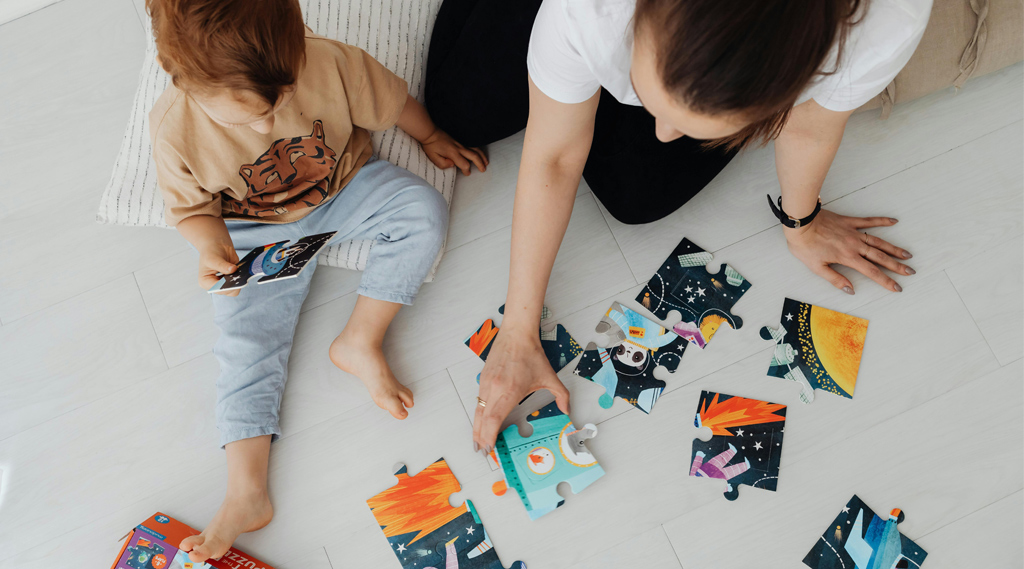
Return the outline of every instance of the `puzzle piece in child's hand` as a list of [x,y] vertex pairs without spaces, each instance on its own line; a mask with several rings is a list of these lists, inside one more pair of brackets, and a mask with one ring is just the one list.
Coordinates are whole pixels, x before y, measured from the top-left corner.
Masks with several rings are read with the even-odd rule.
[[[449,503],[449,496],[462,489],[443,458],[411,477],[404,465],[394,473],[399,482],[394,486],[369,499],[367,503],[403,568],[416,569],[442,568],[473,569],[503,569],[502,565],[471,501],[467,500],[462,506],[453,508]],[[526,569],[526,565],[518,561],[512,564],[512,569]]]
[[903,521],[904,515],[900,509],[893,509],[887,519],[882,519],[860,500],[855,494],[804,558],[802,563],[814,569],[836,569],[840,568],[857,569],[916,569],[921,566],[928,553],[911,540],[902,535],[896,525]]
[[801,384],[800,400],[807,404],[813,401],[815,387],[849,398],[853,396],[868,325],[867,320],[786,298],[782,312],[781,325],[777,330],[765,326],[760,329],[762,339],[775,341],[776,347],[768,371],[768,375],[787,379]]
[[567,481],[576,495],[604,474],[604,470],[585,446],[584,441],[597,435],[597,426],[586,424],[583,429],[576,429],[569,418],[559,410],[556,403],[552,402],[526,417],[533,430],[529,437],[521,437],[518,425],[511,425],[499,434],[489,458],[501,466],[505,480],[494,483],[492,490],[496,495],[504,495],[509,488],[516,490],[532,521],[563,505],[564,501],[557,492],[557,485]]
[[619,397],[645,412],[649,413],[666,385],[664,381],[655,378],[654,371],[658,366],[663,366],[669,371],[675,371],[678,367],[687,344],[682,337],[615,301],[595,329],[599,333],[606,334],[610,340],[610,348],[600,348],[593,342],[588,345],[574,373],[601,385],[606,391],[598,400],[602,408],[611,408],[614,397]]
[[734,501],[738,496],[738,485],[743,484],[776,491],[785,423],[786,406],[753,399],[749,399],[706,391],[702,391],[694,423],[697,428],[708,427],[712,432],[712,438],[706,442],[695,438],[692,446],[690,476],[717,478],[727,481],[725,497]]
[[684,238],[635,299],[660,319],[667,321],[670,312],[679,312],[680,320],[672,326],[676,333],[702,348],[709,342],[721,324],[725,322],[735,329],[741,328],[742,320],[730,313],[734,304],[751,287],[751,283],[729,265],[725,265],[724,270],[716,274],[709,273],[706,266],[713,258],[712,254]]
[[304,237],[289,245],[290,241],[282,241],[255,248],[247,254],[236,264],[237,268],[232,274],[217,274],[221,279],[207,291],[211,293],[234,290],[244,287],[252,277],[261,276],[257,283],[262,284],[297,277],[322,248],[328,244],[336,231]]
[[[540,332],[541,346],[553,369],[557,373],[580,354],[583,350],[575,340],[560,323],[553,328],[546,331],[542,325]],[[464,343],[485,362],[492,344],[499,330],[492,319],[488,319]],[[550,317],[550,311],[546,306],[542,308],[542,321]],[[499,314],[504,314],[504,304],[499,309]]]

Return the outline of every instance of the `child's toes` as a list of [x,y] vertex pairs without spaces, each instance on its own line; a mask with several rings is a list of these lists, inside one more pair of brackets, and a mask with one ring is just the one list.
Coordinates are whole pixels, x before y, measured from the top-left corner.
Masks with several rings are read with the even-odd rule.
[[403,388],[399,392],[398,396],[405,407],[410,408],[414,407],[414,401],[413,396],[411,391]]
[[392,396],[384,403],[383,407],[397,419],[401,420],[407,417],[408,414],[403,405],[402,400],[396,396]]
[[186,538],[182,540],[178,548],[186,552],[191,552],[195,548],[203,543],[206,537],[200,534],[201,535],[194,535]]

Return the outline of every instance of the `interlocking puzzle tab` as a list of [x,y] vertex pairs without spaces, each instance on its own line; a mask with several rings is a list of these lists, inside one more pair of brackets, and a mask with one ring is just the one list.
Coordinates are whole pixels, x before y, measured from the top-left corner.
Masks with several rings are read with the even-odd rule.
[[598,435],[594,424],[586,424],[583,429],[576,429],[569,417],[562,413],[554,402],[530,414],[526,420],[534,430],[529,437],[521,436],[517,425],[511,425],[499,434],[489,458],[501,466],[505,479],[495,483],[492,489],[496,495],[504,495],[509,488],[515,489],[525,507],[532,521],[563,505],[564,501],[557,492],[558,483],[568,482],[575,495],[604,475],[604,470],[585,446],[585,441]]
[[730,265],[725,265],[724,270],[715,274],[709,273],[706,266],[712,261],[713,255],[684,237],[635,300],[662,320],[669,321],[670,312],[678,312],[680,320],[673,325],[673,330],[679,335],[702,348],[709,342],[721,324],[726,321],[733,329],[741,328],[742,320],[731,313],[732,307],[752,285]]
[[[402,567],[406,569],[503,569],[478,513],[469,499],[460,507],[451,507],[448,500],[451,494],[460,492],[461,486],[442,457],[413,477],[404,465],[396,471],[397,484],[369,499],[367,503]],[[516,561],[510,569],[527,569],[524,563]]]
[[893,509],[885,520],[873,512],[858,496],[854,495],[804,558],[802,563],[814,569],[918,569],[927,557],[927,552],[899,532],[896,526],[904,520],[904,513],[899,509]]
[[654,371],[658,366],[663,366],[670,372],[675,371],[678,367],[687,344],[686,340],[659,324],[620,304],[615,301],[595,329],[600,334],[606,334],[610,340],[610,348],[601,348],[591,341],[573,373],[601,385],[606,391],[598,400],[602,408],[611,408],[614,397],[619,397],[646,413],[650,412],[666,385],[664,381],[655,378]]
[[[560,323],[552,327],[546,322],[550,317],[552,312],[544,305],[542,312],[540,333],[541,345],[549,362],[556,373],[560,371],[565,367],[583,351],[576,341]],[[485,362],[494,340],[500,329],[492,319],[487,319],[476,332],[466,339],[465,344]],[[499,314],[504,314],[504,304],[499,309]]]
[[232,274],[218,274],[220,280],[209,289],[209,293],[222,292],[239,289],[247,285],[252,277],[262,277],[256,282],[261,285],[276,281],[297,277],[301,272],[330,241],[337,232],[331,232],[303,237],[288,246],[289,240],[269,244],[253,249],[236,264],[237,268]]
[[749,399],[702,390],[694,423],[697,428],[708,427],[712,432],[712,438],[706,442],[695,438],[692,447],[690,476],[724,479],[728,485],[724,496],[730,501],[738,498],[738,486],[742,484],[774,491],[777,487],[785,422],[786,406],[753,399]]
[[767,373],[771,376],[788,379],[801,385],[800,399],[804,404],[814,400],[814,389],[822,389],[847,398],[853,396],[868,325],[867,320],[787,298],[782,309],[781,325],[777,330],[765,326],[760,329],[762,339],[775,341],[776,345],[772,360]]
[[220,559],[211,559],[204,563],[195,563],[190,560],[187,553],[178,548],[182,540],[200,533],[187,525],[162,513],[158,512],[137,526],[127,535],[117,559],[111,569],[274,569],[273,567],[234,548],[230,548]]

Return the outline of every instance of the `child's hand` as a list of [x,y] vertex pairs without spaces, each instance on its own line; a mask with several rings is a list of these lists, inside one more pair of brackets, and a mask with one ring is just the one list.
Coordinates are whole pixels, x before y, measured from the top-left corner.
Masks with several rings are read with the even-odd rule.
[[488,159],[480,149],[474,148],[466,148],[440,129],[436,129],[431,135],[421,142],[421,146],[431,161],[440,168],[445,169],[455,166],[465,175],[470,176],[471,164],[475,165],[481,173],[486,170]]
[[[232,246],[217,244],[200,250],[198,283],[202,289],[208,290],[218,282],[220,277],[216,276],[217,273],[228,274],[233,273],[237,268],[236,264],[240,259]],[[228,296],[237,296],[242,289],[236,289],[230,291],[214,293]]]

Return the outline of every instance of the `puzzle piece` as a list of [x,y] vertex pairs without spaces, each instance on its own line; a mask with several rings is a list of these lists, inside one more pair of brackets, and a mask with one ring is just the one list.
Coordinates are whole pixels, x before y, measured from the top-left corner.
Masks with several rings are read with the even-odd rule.
[[710,274],[706,266],[714,256],[685,238],[676,247],[635,300],[661,320],[668,321],[670,312],[678,312],[680,320],[673,325],[673,330],[679,335],[703,349],[724,321],[734,329],[740,329],[743,320],[731,313],[732,307],[752,284],[728,264],[721,273]]
[[[542,309],[542,325],[540,331],[541,346],[553,369],[557,373],[565,367],[583,351],[576,341],[561,324],[557,324],[552,328],[546,330],[543,322],[552,316],[550,311],[545,305]],[[487,319],[474,334],[467,338],[465,344],[485,362],[494,340],[499,330],[492,319]],[[499,314],[504,314],[504,304],[499,309]],[[479,374],[476,381],[479,383]]]
[[663,365],[669,372],[674,372],[678,367],[687,344],[686,340],[655,322],[615,301],[596,328],[596,332],[608,335],[611,343],[609,348],[600,348],[593,342],[588,345],[574,373],[601,385],[606,390],[599,400],[600,407],[608,409],[613,405],[613,397],[619,397],[649,414],[667,383],[654,377],[654,369]]
[[[397,484],[369,499],[367,503],[403,568],[412,569],[504,569],[470,499],[458,507],[449,506],[449,495],[460,491],[461,486],[442,457],[415,476],[410,476],[404,465],[396,471]],[[526,569],[524,562],[516,561],[509,569]]]
[[220,280],[209,289],[209,293],[222,292],[239,289],[247,285],[251,278],[260,277],[257,284],[264,284],[275,281],[297,277],[322,248],[328,244],[336,231],[304,237],[287,246],[289,240],[269,244],[253,249],[236,264],[237,268],[233,273],[227,275],[218,273]]
[[692,445],[690,476],[724,479],[727,483],[727,490],[724,494],[729,501],[738,498],[738,485],[743,484],[776,491],[785,423],[786,406],[753,399],[749,399],[702,390],[694,423],[698,429],[706,427],[712,431],[712,438],[706,442],[695,438]]
[[897,526],[904,518],[903,511],[894,508],[886,519],[881,519],[855,494],[803,559],[804,564],[814,569],[918,569],[927,557],[927,552],[898,531]]
[[822,389],[852,399],[856,382],[868,324],[866,320],[806,303],[786,298],[782,309],[781,325],[777,330],[765,326],[760,329],[762,339],[775,341],[776,345],[767,375],[795,381],[801,385],[800,399],[804,404],[814,400],[814,389]]
[[504,495],[509,488],[515,489],[526,508],[530,519],[534,520],[563,505],[564,501],[557,492],[557,484],[568,481],[575,495],[605,474],[604,470],[585,446],[585,440],[597,436],[597,426],[586,424],[583,429],[576,429],[569,418],[553,402],[526,417],[533,430],[529,437],[521,436],[517,425],[511,425],[498,435],[494,449],[488,457],[501,466],[505,480],[494,483],[492,490],[496,495]]

